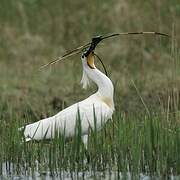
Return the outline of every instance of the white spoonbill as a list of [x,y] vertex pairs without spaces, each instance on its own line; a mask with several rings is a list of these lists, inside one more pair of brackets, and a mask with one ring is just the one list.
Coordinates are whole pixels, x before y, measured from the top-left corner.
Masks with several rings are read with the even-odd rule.
[[154,32],[126,32],[124,33],[115,33],[108,35],[102,36],[98,36],[92,39],[92,41],[71,51],[60,58],[45,65],[41,67],[45,67],[52,64],[53,64],[65,58],[73,55],[78,53],[82,51],[82,49],[88,48],[82,55],[81,57],[83,69],[83,74],[81,82],[84,88],[86,88],[90,80],[94,82],[98,87],[97,92],[86,99],[82,101],[72,105],[69,107],[61,111],[57,114],[53,116],[25,126],[24,131],[25,141],[35,140],[50,139],[54,138],[56,134],[62,133],[66,137],[70,137],[75,135],[75,130],[77,118],[80,118],[81,126],[82,138],[85,145],[87,145],[88,135],[88,130],[91,126],[92,130],[95,126],[94,121],[96,124],[97,130],[101,129],[103,125],[107,120],[111,118],[114,110],[114,103],[113,98],[114,88],[112,83],[110,79],[104,74],[95,67],[94,62],[94,51],[98,43],[104,39],[117,36],[124,35],[129,35],[142,34],[146,35],[151,34],[165,36],[170,36],[164,33]]
[[[25,126],[24,131],[25,140],[27,141],[34,140],[51,139],[55,137],[58,133],[63,133],[65,137],[71,137],[75,135],[75,129],[78,115],[80,118],[82,135],[82,139],[86,147],[87,144],[88,136],[88,130],[91,126],[92,130],[95,126],[95,121],[97,130],[101,129],[101,128],[106,121],[111,118],[114,110],[114,105],[113,96],[114,90],[113,85],[110,79],[103,73],[95,67],[94,60],[94,50],[96,46],[100,41],[96,40],[100,37],[98,37],[93,40],[91,45],[87,51],[83,53],[81,57],[83,70],[83,73],[81,83],[85,89],[88,85],[90,80],[94,82],[98,87],[98,89],[96,93],[90,96],[86,99],[70,106],[51,117],[40,120],[39,121]],[[96,120],[93,119],[96,118]]]

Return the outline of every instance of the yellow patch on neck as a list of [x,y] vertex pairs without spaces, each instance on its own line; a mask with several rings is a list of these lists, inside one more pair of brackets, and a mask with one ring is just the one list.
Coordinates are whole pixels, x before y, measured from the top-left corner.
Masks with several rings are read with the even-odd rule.
[[87,58],[87,62],[88,66],[92,69],[95,69],[96,68],[94,64],[94,55],[92,51],[88,56]]
[[112,99],[107,97],[99,96],[98,96],[100,100],[106,104],[107,106],[113,110],[114,110],[114,103]]

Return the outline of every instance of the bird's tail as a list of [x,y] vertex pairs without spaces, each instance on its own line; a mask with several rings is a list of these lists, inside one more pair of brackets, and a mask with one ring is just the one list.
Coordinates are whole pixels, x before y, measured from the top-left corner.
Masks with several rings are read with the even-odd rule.
[[24,131],[25,127],[26,126],[21,126],[23,127],[18,128],[19,133],[20,132]]
[[26,137],[25,140],[25,142],[28,142],[32,140],[31,138]]
[[18,127],[18,131],[22,133],[22,142],[28,142],[32,140],[32,138],[28,137],[26,137],[24,133],[25,129],[25,126],[23,126],[19,128]]

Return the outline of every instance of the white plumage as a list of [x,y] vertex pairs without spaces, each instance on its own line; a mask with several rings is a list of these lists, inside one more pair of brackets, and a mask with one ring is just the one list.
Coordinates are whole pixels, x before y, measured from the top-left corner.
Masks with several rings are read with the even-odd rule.
[[[57,114],[53,116],[25,126],[24,134],[26,141],[33,140],[52,139],[55,135],[59,133],[64,133],[65,137],[69,137],[74,136],[77,119],[80,115],[82,134],[83,140],[86,146],[88,131],[89,127],[94,128],[94,123],[96,121],[96,126],[98,130],[100,129],[107,120],[111,118],[114,110],[113,94],[114,88],[113,90],[113,85],[110,79],[104,74],[97,69],[94,65],[94,56],[92,52],[86,57],[82,54],[83,76],[81,82],[84,88],[88,86],[90,80],[97,84],[98,88],[97,92],[86,99],[82,101],[72,105],[61,111]],[[94,115],[97,119],[94,121]]]

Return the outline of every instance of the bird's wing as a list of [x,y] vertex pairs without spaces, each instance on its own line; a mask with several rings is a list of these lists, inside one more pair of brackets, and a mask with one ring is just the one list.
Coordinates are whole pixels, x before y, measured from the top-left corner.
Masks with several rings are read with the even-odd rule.
[[25,138],[29,138],[37,140],[44,139],[49,139],[55,136],[55,132],[62,133],[66,136],[73,136],[75,132],[76,122],[77,124],[77,119],[79,119],[81,123],[82,130],[82,134],[87,134],[90,125],[93,129],[94,127],[94,122],[96,123],[96,127],[99,129],[102,125],[107,119],[111,118],[112,114],[112,112],[110,108],[104,103],[100,101],[95,98],[90,96],[90,97],[78,103],[74,104],[63,110],[54,116],[44,119],[41,120],[32,124],[27,125],[24,132]]

